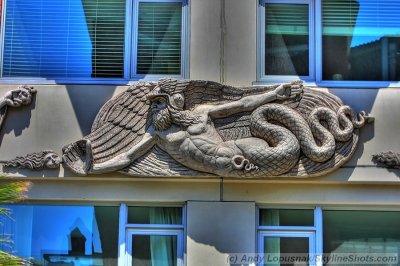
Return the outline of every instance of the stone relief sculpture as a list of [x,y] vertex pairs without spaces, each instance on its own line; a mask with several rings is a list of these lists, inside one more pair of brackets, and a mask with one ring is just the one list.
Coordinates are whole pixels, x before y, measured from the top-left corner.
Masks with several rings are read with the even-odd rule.
[[33,95],[37,92],[36,91],[33,87],[26,86],[22,86],[17,89],[9,91],[2,97],[0,99],[0,130],[7,113],[8,106],[13,107],[18,107],[31,104],[32,99]]
[[388,168],[395,168],[399,169],[400,167],[400,153],[395,152],[391,151],[386,151],[388,152],[381,152],[372,156],[372,160],[376,163]]
[[76,173],[82,175],[115,171],[134,176],[196,176],[215,175],[225,177],[259,178],[289,176],[302,177],[322,175],[334,170],[349,159],[357,145],[359,128],[373,119],[361,111],[357,118],[349,106],[343,104],[339,98],[329,93],[305,88],[301,81],[267,87],[237,88],[208,81],[163,79],[156,83],[138,83],[123,93],[107,102],[99,112],[93,124],[91,134],[82,139],[63,148],[63,160],[66,166]]
[[32,153],[25,156],[19,156],[12,160],[5,162],[4,166],[8,167],[12,167],[25,168],[33,170],[42,170],[46,168],[51,169],[58,168],[61,163],[61,158],[53,151],[48,150],[44,151]]

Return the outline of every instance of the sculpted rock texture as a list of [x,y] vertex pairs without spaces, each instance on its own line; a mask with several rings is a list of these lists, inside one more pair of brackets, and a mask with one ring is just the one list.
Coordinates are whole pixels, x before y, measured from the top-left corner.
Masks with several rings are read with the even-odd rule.
[[400,168],[400,153],[391,151],[386,151],[388,152],[381,152],[372,156],[372,160],[376,163],[384,166],[388,168]]
[[263,178],[267,177],[290,176],[302,177],[322,175],[337,168],[349,159],[357,145],[359,128],[372,119],[362,112],[356,117],[350,107],[343,104],[339,98],[329,93],[305,88],[301,81],[267,87],[237,88],[209,81],[162,79],[158,83],[144,82],[136,84],[123,93],[107,102],[99,112],[92,126],[92,133],[84,138],[63,148],[63,159],[67,167],[79,174],[101,173],[115,171],[137,176],[199,176],[216,175],[226,177]]
[[19,156],[12,160],[6,162],[5,165],[7,167],[12,167],[25,168],[33,170],[42,170],[46,168],[54,169],[59,167],[61,163],[61,159],[55,152],[48,150],[49,151],[44,151],[32,153],[25,156]]

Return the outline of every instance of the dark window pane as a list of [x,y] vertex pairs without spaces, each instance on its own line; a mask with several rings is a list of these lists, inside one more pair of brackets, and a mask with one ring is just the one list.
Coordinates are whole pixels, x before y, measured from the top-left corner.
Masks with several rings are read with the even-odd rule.
[[288,75],[309,76],[309,14],[308,5],[288,4],[266,4],[265,9],[265,75]]
[[[400,255],[400,212],[384,212],[362,211],[332,211],[323,211],[323,223],[324,253],[331,253],[331,255],[343,253],[384,254],[395,254]],[[391,265],[390,262],[384,265]]]
[[138,42],[137,57],[137,74],[180,74],[181,64],[181,39],[182,17],[182,3],[175,3],[139,2]]
[[[264,237],[264,250],[265,258],[269,258],[265,261],[271,262],[263,265],[274,266],[294,265],[298,266],[303,265],[308,265],[309,253],[309,237]],[[279,263],[281,258],[283,263]]]
[[13,221],[7,217],[2,216],[0,219],[1,222],[0,231],[1,238],[6,237],[10,239],[12,244],[0,244],[0,250],[11,251],[17,256],[25,258],[32,258],[33,265],[106,265],[111,266],[117,264],[118,256],[118,207],[69,206],[44,206],[22,205],[7,206],[12,212]]
[[397,16],[400,12],[400,2],[391,0],[322,0],[322,14],[323,34],[322,39],[323,45],[322,49],[323,53],[323,80],[355,80],[378,81],[400,81],[400,33],[398,29],[400,28],[400,21]]
[[128,223],[137,224],[182,224],[182,207],[128,207]]
[[132,235],[132,266],[148,266],[159,265],[172,266],[177,265],[177,236],[159,235]]
[[6,11],[3,68],[3,77],[39,77],[55,79],[60,78],[81,78],[85,79],[99,77],[123,77],[124,67],[125,7],[125,0],[117,0],[113,1],[105,0],[31,0],[27,1],[13,0],[7,0]]
[[293,209],[260,209],[260,225],[265,226],[314,226],[314,211],[310,209],[311,210]]

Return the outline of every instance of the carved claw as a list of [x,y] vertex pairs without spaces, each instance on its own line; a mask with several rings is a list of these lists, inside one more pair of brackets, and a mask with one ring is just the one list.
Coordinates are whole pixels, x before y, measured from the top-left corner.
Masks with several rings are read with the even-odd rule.
[[374,122],[375,118],[371,116],[364,111],[362,111],[359,113],[359,117],[362,118],[359,120],[364,120],[366,124],[367,123],[371,123]]
[[91,141],[88,139],[87,138],[85,148],[86,152],[85,163],[86,169],[85,169],[87,173],[91,170],[93,162],[93,155]]
[[62,153],[63,161],[73,172],[77,174],[84,175],[88,174],[92,166],[93,158],[92,149],[91,144],[89,140],[85,139],[78,141],[63,147]]
[[279,100],[283,100],[292,99],[298,100],[303,90],[303,83],[301,80],[297,80],[290,83],[282,84],[278,86],[275,90],[276,94],[276,98]]

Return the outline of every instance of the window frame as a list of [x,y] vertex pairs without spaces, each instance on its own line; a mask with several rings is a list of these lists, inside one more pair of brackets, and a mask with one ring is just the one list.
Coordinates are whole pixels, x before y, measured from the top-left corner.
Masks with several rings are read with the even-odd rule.
[[150,236],[154,235],[159,236],[177,236],[177,259],[178,261],[177,266],[184,266],[183,239],[184,239],[183,235],[183,231],[178,229],[168,229],[168,230],[160,228],[161,229],[141,229],[137,228],[133,229],[131,228],[126,230],[126,256],[125,265],[132,265],[132,238],[135,236]]
[[[310,243],[310,254],[315,260],[315,266],[322,266],[323,246],[323,231],[322,208],[318,207],[286,206],[257,206],[256,211],[256,221],[257,251],[260,257],[264,257],[263,250],[262,251],[263,245],[262,241],[264,236],[274,236],[297,237],[302,237],[309,233],[310,237],[310,242],[312,241],[316,244],[313,247]],[[314,226],[264,226],[260,225],[260,209],[312,209],[314,213]],[[262,262],[257,265],[263,265]]]
[[[257,80],[252,84],[259,85],[284,82],[300,79],[305,80],[307,86],[335,87],[340,88],[371,88],[394,87],[400,87],[400,81],[383,81],[345,80],[341,81],[331,80],[323,80],[322,77],[322,21],[322,0],[259,0],[257,7]],[[265,3],[275,3],[292,4],[301,3],[303,2],[308,2],[310,6],[309,21],[313,28],[310,31],[310,42],[312,39],[309,50],[310,52],[309,58],[314,60],[309,65],[312,70],[310,68],[310,78],[292,75],[294,76],[265,75]]]
[[[279,234],[287,232],[292,233],[295,235],[299,233],[311,232],[315,232],[315,266],[323,266],[323,234],[324,230],[323,225],[323,211],[360,211],[383,212],[400,212],[400,206],[380,205],[379,207],[370,205],[371,206],[365,205],[313,205],[315,206],[306,205],[268,204],[261,204],[256,207],[256,249],[259,256],[264,257],[263,251],[261,248],[263,247],[262,238],[267,232],[275,236],[274,234]],[[305,209],[314,210],[314,226],[260,226],[260,209]],[[260,263],[260,266],[265,264]]]
[[[132,51],[131,62],[129,65],[131,66],[130,75],[135,80],[157,80],[161,78],[166,76],[177,79],[188,78],[188,64],[187,60],[189,57],[188,51],[189,45],[189,33],[187,32],[189,29],[188,4],[188,0],[134,0],[133,7],[134,13],[132,17],[132,39],[131,43],[133,44]],[[181,43],[181,75],[145,74],[137,74],[137,64],[133,63],[137,61],[137,55],[138,33],[138,22],[139,4],[142,2],[161,2],[182,3],[182,20]]]
[[[178,266],[182,266],[186,265],[186,217],[186,205],[137,205],[128,205],[123,202],[120,206],[119,219],[119,232],[118,241],[119,245],[118,250],[118,266],[131,265],[131,255],[128,251],[132,251],[130,240],[133,235],[177,235],[177,250]],[[128,206],[151,207],[178,207],[182,208],[182,224],[128,224]]]
[[314,45],[315,42],[314,37],[314,19],[313,15],[314,13],[314,9],[313,0],[261,0],[258,6],[257,15],[257,56],[257,81],[259,82],[272,83],[292,81],[295,76],[289,75],[266,75],[265,72],[265,7],[266,4],[287,4],[308,5],[309,17],[309,75],[307,76],[297,76],[297,79],[301,79],[307,81],[311,81],[315,80],[315,68],[314,64],[315,60],[313,51],[315,50]]
[[[49,79],[41,77],[3,77],[3,57],[4,49],[6,12],[7,8],[7,0],[3,0],[0,34],[0,84],[21,84],[21,83],[37,85],[56,84],[89,84],[120,85],[130,85],[135,83],[140,80],[156,81],[163,77],[169,77],[179,79],[185,79],[189,78],[189,72],[190,22],[190,0],[125,0],[125,32],[124,43],[125,47],[124,52],[124,74],[122,78],[89,78],[85,79],[79,78],[65,78]],[[180,75],[152,74],[140,75],[136,73],[137,44],[138,16],[138,7],[140,2],[163,2],[182,3],[182,19],[181,42],[181,71]]]
[[[308,230],[293,230],[289,231],[279,230],[273,230],[271,231],[260,231],[258,234],[258,253],[260,258],[265,258],[264,251],[264,238],[267,237],[273,237],[296,238],[308,238],[309,246],[309,258],[314,259],[315,259],[316,251],[315,238],[316,240],[316,232],[315,232],[311,230],[307,231]],[[317,266],[316,261],[312,260],[311,260],[309,265],[312,266]],[[265,261],[259,264],[260,266],[264,265]]]

